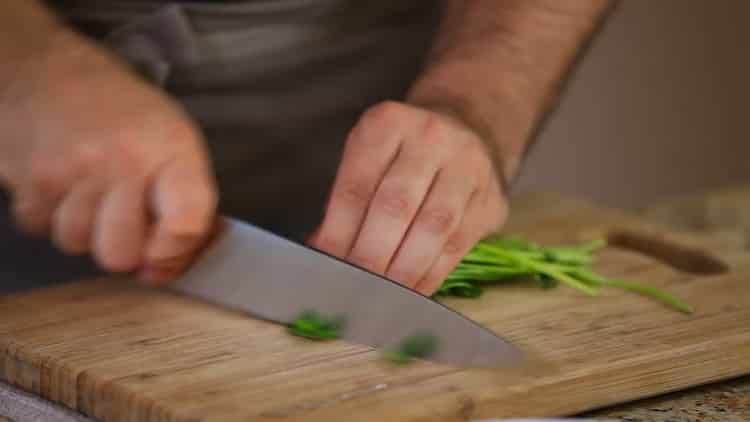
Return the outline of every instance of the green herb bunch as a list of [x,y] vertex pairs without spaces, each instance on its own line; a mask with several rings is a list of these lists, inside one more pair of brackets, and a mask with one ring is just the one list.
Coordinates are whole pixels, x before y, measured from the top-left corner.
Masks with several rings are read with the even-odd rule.
[[437,291],[435,297],[454,296],[473,298],[481,296],[484,286],[516,280],[536,281],[544,288],[552,288],[562,283],[590,295],[596,295],[602,287],[615,287],[635,292],[660,301],[680,311],[687,313],[693,312],[691,307],[675,297],[659,289],[649,286],[617,279],[608,278],[595,273],[590,267],[593,261],[593,253],[607,245],[605,241],[597,240],[571,247],[544,247],[517,237],[494,237],[479,242],[462,260]]

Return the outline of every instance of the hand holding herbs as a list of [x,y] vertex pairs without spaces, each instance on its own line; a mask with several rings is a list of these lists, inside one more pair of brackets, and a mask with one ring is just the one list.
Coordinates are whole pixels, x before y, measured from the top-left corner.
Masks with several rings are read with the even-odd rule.
[[486,286],[512,281],[523,280],[537,281],[543,288],[552,288],[562,283],[590,295],[596,295],[601,288],[608,287],[620,288],[638,293],[660,301],[682,312],[692,313],[691,307],[668,293],[653,287],[623,280],[608,278],[595,273],[590,267],[593,261],[593,253],[607,245],[605,241],[598,240],[574,246],[562,247],[545,247],[514,237],[497,237],[480,241],[463,259],[440,287],[435,296],[455,296],[473,298],[479,297]]

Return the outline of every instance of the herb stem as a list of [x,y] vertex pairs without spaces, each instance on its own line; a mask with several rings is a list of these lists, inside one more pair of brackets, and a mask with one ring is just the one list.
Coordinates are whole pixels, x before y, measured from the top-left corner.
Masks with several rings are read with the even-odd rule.
[[635,292],[652,298],[660,301],[684,313],[689,314],[693,312],[693,308],[686,303],[672,295],[664,291],[654,287],[626,281],[614,279],[606,279],[603,284],[614,287],[616,287]]

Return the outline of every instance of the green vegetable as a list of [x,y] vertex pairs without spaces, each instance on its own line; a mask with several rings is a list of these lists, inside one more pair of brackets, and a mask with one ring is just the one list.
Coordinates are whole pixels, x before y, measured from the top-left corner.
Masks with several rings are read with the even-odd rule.
[[433,335],[425,334],[416,334],[406,338],[401,342],[396,350],[389,350],[384,353],[385,358],[394,363],[401,364],[409,363],[416,359],[422,359],[427,358],[433,354],[437,348],[437,340]]
[[461,280],[451,280],[449,279],[444,282],[439,291],[444,294],[449,294],[455,296],[470,298],[474,298],[479,297],[482,293],[482,288],[472,282]]
[[607,245],[602,239],[574,246],[562,247],[544,247],[517,237],[496,237],[481,241],[466,255],[437,291],[435,296],[453,296],[476,298],[482,294],[484,285],[521,280],[530,280],[540,283],[542,288],[552,288],[562,283],[590,295],[596,295],[602,287],[615,287],[635,292],[652,298],[685,313],[692,313],[691,307],[668,293],[653,287],[626,281],[606,278],[593,272],[590,267],[594,260],[593,253]]
[[295,335],[314,340],[330,340],[339,338],[344,325],[344,321],[341,317],[333,319],[324,317],[314,311],[307,311],[302,314],[291,323],[288,328],[289,332]]

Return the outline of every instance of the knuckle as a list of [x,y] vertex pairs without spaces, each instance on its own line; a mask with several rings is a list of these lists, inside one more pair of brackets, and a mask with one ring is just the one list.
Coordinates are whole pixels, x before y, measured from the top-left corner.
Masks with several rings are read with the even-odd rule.
[[73,236],[69,237],[65,235],[61,235],[61,237],[56,237],[56,244],[58,248],[64,253],[70,255],[77,255],[82,254],[88,252],[87,244],[80,238]]
[[482,160],[469,159],[464,161],[467,162],[470,170],[465,173],[465,179],[469,186],[480,191],[485,191],[491,182],[493,177],[495,177],[495,173],[491,164],[487,164]]
[[375,259],[371,255],[360,252],[355,251],[349,256],[348,261],[363,268],[373,271],[376,269],[375,263]]
[[106,270],[114,272],[126,272],[134,270],[139,262],[135,259],[135,255],[131,255],[126,253],[118,252],[114,250],[109,250],[107,251],[99,252],[96,256],[99,265]]
[[443,247],[443,253],[450,256],[459,256],[464,254],[468,249],[468,245],[471,243],[465,233],[459,232],[451,236],[447,241]]
[[371,107],[365,112],[364,117],[367,121],[379,126],[387,126],[393,123],[404,111],[407,107],[396,101],[392,101],[384,101]]
[[392,270],[387,276],[391,279],[400,283],[408,287],[412,287],[416,286],[420,279],[422,275],[415,271],[407,269],[399,269],[395,270]]
[[84,175],[90,175],[95,173],[95,169],[102,165],[106,162],[100,148],[90,144],[83,144],[77,148],[73,154],[73,165],[78,171],[80,173]]
[[457,213],[453,210],[445,208],[436,208],[434,209],[427,209],[422,212],[418,218],[419,225],[429,233],[440,236],[445,235],[453,229],[457,221]]
[[14,211],[14,220],[19,229],[28,234],[40,235],[46,232],[49,224],[48,220],[43,216],[32,210],[22,209],[16,208]]
[[166,236],[183,241],[190,242],[197,241],[208,235],[210,227],[211,220],[195,214],[185,213],[185,214],[173,216],[165,219],[163,223],[163,231]]
[[489,156],[487,147],[483,145],[481,141],[477,140],[478,141],[467,143],[464,147],[464,151],[466,152],[467,158],[471,160],[476,165],[488,166],[492,164],[492,161]]
[[200,130],[188,120],[179,118],[172,120],[172,123],[168,125],[160,125],[165,128],[165,135],[167,139],[171,139],[191,145],[195,146],[200,144],[202,137]]
[[425,281],[419,285],[419,289],[424,295],[430,296],[434,294],[440,287],[440,286],[448,275],[448,274],[438,276]]
[[417,289],[422,293],[429,296],[435,293],[438,289],[448,274],[439,274],[424,280],[418,284]]
[[193,241],[201,239],[207,232],[207,226],[190,214],[186,214],[181,218],[178,216],[166,219],[163,224],[164,234],[172,238],[187,241]]
[[133,141],[127,137],[120,137],[112,142],[112,156],[117,162],[120,169],[128,174],[146,174],[147,153],[140,147],[138,143]]
[[54,231],[54,240],[59,249],[68,254],[80,254],[88,251],[88,244],[87,240],[89,231],[87,230],[86,226],[79,221],[71,221],[67,222],[58,223]]
[[146,260],[146,265],[151,268],[163,272],[173,272],[178,271],[188,266],[193,258],[192,251],[187,251],[179,254],[162,257],[152,257]]
[[488,149],[482,145],[474,144],[472,147],[471,152],[474,159],[476,168],[478,169],[482,176],[486,178],[493,177],[495,173],[494,170],[495,164],[489,153]]
[[158,208],[159,228],[160,233],[171,238],[190,240],[198,240],[208,234],[214,222],[213,218],[217,207],[217,195],[215,190],[201,188],[182,190],[169,189],[162,186],[162,190],[170,192],[159,202]]
[[36,194],[24,194],[23,196],[14,199],[12,209],[13,219],[20,230],[29,234],[37,235],[46,233],[50,229],[52,205],[44,200],[44,197]]
[[336,189],[335,194],[336,199],[341,201],[346,204],[360,208],[364,208],[369,204],[373,189],[371,188],[370,184],[360,181],[353,181],[342,184],[341,189]]
[[197,189],[189,203],[184,207],[189,207],[195,211],[199,219],[201,218],[206,219],[211,216],[218,206],[219,198],[217,190],[209,185],[202,189]]
[[185,230],[189,232],[200,232],[206,229],[217,206],[218,196],[214,189],[196,189],[188,194],[175,198],[171,211],[172,211],[168,216],[168,223],[173,223],[176,230],[182,227]]
[[447,140],[446,133],[448,127],[441,117],[431,113],[426,118],[422,132],[422,137],[423,141],[430,144],[435,144],[442,143]]
[[345,247],[344,243],[340,240],[334,237],[329,235],[323,234],[315,242],[317,247],[321,250],[332,254],[336,256],[340,256],[342,251]]
[[498,231],[502,228],[506,221],[509,213],[509,207],[506,201],[501,200],[497,198],[492,201],[493,202],[490,208],[490,216],[487,220],[487,226],[486,230],[487,234],[494,233]]
[[64,174],[58,161],[45,157],[31,159],[30,167],[29,182],[34,189],[44,193],[51,193],[59,190],[64,182]]
[[398,185],[392,185],[384,188],[375,200],[374,207],[389,216],[401,220],[409,218],[414,208],[415,201],[407,187]]

